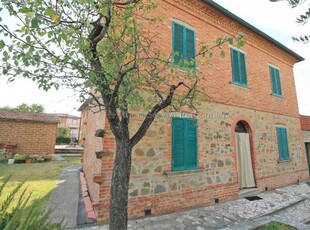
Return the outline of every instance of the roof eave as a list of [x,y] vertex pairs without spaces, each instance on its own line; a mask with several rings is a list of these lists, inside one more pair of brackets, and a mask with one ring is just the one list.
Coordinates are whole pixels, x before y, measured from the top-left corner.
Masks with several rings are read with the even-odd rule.
[[306,60],[304,58],[285,46],[276,40],[260,30],[255,27],[237,16],[229,11],[218,4],[211,0],[202,0],[206,3],[220,12],[236,21],[242,25],[249,29],[268,40],[277,46],[293,56],[298,60],[298,62]]

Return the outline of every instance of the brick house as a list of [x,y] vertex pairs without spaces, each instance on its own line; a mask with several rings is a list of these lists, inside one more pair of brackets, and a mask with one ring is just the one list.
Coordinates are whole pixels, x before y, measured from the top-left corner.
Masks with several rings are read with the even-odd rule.
[[14,110],[0,109],[0,148],[6,148],[8,155],[16,154],[37,155],[43,155],[54,154],[55,143],[56,139],[57,126],[59,121],[56,115],[51,114],[39,113],[21,112]]
[[67,114],[58,113],[57,115],[59,119],[60,123],[59,121],[58,127],[65,127],[69,129],[70,131],[70,133],[71,141],[75,142],[78,140],[79,136],[79,135],[80,117],[78,116]]
[[[160,34],[158,41],[167,55],[173,51],[178,51],[185,57],[194,56],[199,42],[212,41],[226,34],[235,35],[242,30],[247,36],[246,45],[240,49],[227,45],[224,49],[228,55],[223,59],[216,54],[211,61],[212,67],[196,66],[203,72],[205,81],[201,83],[211,100],[200,105],[198,117],[189,119],[185,113],[173,113],[167,110],[157,117],[144,138],[133,150],[128,212],[130,218],[142,217],[148,214],[156,215],[234,199],[243,194],[268,190],[305,180],[309,178],[301,129],[293,73],[293,65],[304,59],[300,56],[212,1],[206,0],[158,0],[158,8],[164,20],[154,28],[154,33]],[[87,123],[85,130],[85,146],[83,166],[93,204],[96,209],[98,222],[108,222],[110,189],[115,143],[108,124],[103,113],[93,113],[88,108]],[[97,129],[105,129],[104,138],[93,136]],[[132,118],[133,123],[142,123],[139,115]],[[87,106],[80,110],[85,112]],[[133,124],[133,129],[138,128]]]
[[301,129],[302,129],[304,144],[305,142],[306,155],[308,166],[309,174],[310,172],[310,116],[302,116],[302,114],[300,119],[301,121]]

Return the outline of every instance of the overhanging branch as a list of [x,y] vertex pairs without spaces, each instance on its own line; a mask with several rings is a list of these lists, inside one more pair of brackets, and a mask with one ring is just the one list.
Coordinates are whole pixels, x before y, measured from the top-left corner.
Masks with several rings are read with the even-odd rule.
[[150,127],[156,116],[160,111],[164,109],[171,104],[174,94],[177,88],[185,84],[182,82],[180,82],[176,85],[172,85],[171,84],[169,93],[163,102],[156,104],[153,108],[146,116],[142,124],[139,129],[135,134],[130,140],[131,145],[132,147],[136,145],[143,137],[146,133],[149,127]]

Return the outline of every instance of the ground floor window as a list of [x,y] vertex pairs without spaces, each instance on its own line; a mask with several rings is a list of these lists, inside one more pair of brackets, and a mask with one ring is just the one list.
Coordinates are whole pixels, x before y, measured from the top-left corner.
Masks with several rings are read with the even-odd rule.
[[197,169],[198,164],[197,147],[197,120],[192,118],[188,118],[174,117],[172,120],[172,170],[175,171]]
[[290,158],[288,145],[287,128],[285,127],[276,127],[277,138],[278,144],[279,160],[282,161],[289,160]]

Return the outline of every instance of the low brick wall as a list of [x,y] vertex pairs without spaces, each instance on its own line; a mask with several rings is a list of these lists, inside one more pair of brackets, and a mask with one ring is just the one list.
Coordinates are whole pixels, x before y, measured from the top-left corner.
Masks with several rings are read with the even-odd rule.
[[0,143],[16,143],[16,148],[13,149],[13,154],[24,154],[31,155],[35,154],[42,155],[53,154],[54,150],[57,128],[57,123],[30,122],[16,121],[6,121],[0,120]]

